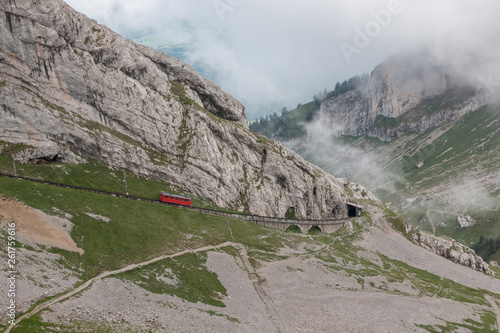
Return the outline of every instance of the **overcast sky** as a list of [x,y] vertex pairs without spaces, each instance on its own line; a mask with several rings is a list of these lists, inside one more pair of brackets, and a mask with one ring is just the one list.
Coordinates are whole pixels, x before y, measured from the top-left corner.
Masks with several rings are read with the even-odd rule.
[[494,0],[250,0],[66,0],[72,7],[125,36],[130,36],[150,32],[159,33],[172,43],[193,42],[190,61],[202,63],[213,71],[216,83],[244,103],[250,120],[272,105],[293,108],[300,102],[308,102],[316,92],[333,88],[336,82],[345,80],[354,75],[369,73],[387,57],[399,51],[425,44],[441,49],[444,58],[467,54],[451,60],[459,62],[460,66],[468,61],[477,61],[478,56],[498,59],[500,25],[497,17],[500,12],[500,1]]

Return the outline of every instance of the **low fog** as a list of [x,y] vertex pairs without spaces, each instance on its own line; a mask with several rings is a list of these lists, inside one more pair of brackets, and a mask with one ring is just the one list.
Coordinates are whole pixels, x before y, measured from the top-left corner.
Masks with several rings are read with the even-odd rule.
[[428,48],[444,61],[476,80],[480,79],[494,90],[500,85],[500,77],[495,70],[500,54],[500,41],[497,37],[500,25],[497,15],[500,11],[500,2],[492,0],[477,1],[463,0],[418,1],[412,0],[364,0],[360,1],[326,0],[216,0],[212,1],[198,0],[90,0],[84,1],[66,0],[71,6],[126,36],[139,36],[156,32],[171,44],[186,43],[189,47],[189,63],[208,68],[217,84],[246,104],[249,119],[256,119],[264,113],[272,113],[271,106],[292,108],[311,99],[314,94],[325,89],[331,90],[337,82],[362,73],[370,73],[375,66],[394,53],[410,49]]
[[345,142],[338,134],[342,129],[331,125],[328,119],[321,114],[312,122],[303,125],[307,133],[307,137],[286,142],[284,142],[284,145],[299,151],[308,160],[316,164],[326,171],[339,178],[347,178],[347,180],[361,183],[373,192],[382,190],[386,192],[393,193],[397,191],[394,185],[396,181],[400,182],[404,182],[404,176],[397,172],[390,171],[382,166],[377,157],[376,153],[364,148],[358,148]]

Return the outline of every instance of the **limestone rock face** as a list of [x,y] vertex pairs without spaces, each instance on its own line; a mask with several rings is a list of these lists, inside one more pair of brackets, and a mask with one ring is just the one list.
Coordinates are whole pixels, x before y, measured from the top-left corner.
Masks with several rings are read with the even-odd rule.
[[361,86],[356,89],[327,100],[321,104],[320,116],[329,122],[336,133],[352,136],[369,135],[387,141],[408,132],[419,132],[451,122],[458,119],[465,114],[475,110],[488,103],[490,97],[486,93],[473,87],[447,66],[433,59],[432,55],[422,52],[417,54],[393,56],[375,68],[370,77],[367,84]]
[[8,0],[0,2],[0,140],[32,146],[15,156],[19,161],[26,162],[41,159],[74,163],[83,163],[91,158],[117,168],[125,168],[141,175],[163,180],[201,197],[214,198],[218,205],[270,216],[276,215],[279,209],[281,217],[291,207],[295,207],[296,217],[310,217],[313,210],[317,217],[345,217],[347,197],[339,181],[280,145],[249,131],[243,105],[185,64],[165,54],[135,44],[76,11],[60,0]]
[[449,259],[454,262],[486,273],[491,275],[493,273],[488,264],[470,248],[450,238],[446,239],[441,237],[434,236],[420,230],[416,230],[412,235],[413,241],[418,245],[432,252]]

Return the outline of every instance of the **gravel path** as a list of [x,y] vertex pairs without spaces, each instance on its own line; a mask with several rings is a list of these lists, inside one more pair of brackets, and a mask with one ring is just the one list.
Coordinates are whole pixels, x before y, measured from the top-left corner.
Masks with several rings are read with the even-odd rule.
[[436,235],[436,229],[435,224],[430,215],[431,209],[428,209],[426,214],[428,218],[431,225],[433,231],[433,235]]
[[135,264],[132,264],[118,270],[105,272],[87,281],[83,284],[67,293],[45,303],[39,305],[29,312],[16,319],[15,323],[8,328],[4,333],[9,333],[14,326],[21,321],[45,309],[70,297],[86,289],[95,282],[114,274],[118,274],[157,262],[169,258],[174,258],[185,254],[192,253],[204,252],[217,249],[228,246],[233,246],[237,248],[239,244],[231,242],[226,242],[218,245],[202,247],[194,250],[186,250],[173,254],[167,255],[163,255],[147,261]]
[[205,252],[219,249],[224,247],[231,246],[235,247],[238,251],[242,261],[249,275],[256,292],[266,307],[267,316],[271,319],[274,325],[274,330],[281,332],[286,332],[285,326],[282,321],[274,305],[272,300],[261,287],[255,271],[249,260],[247,252],[245,248],[242,244],[231,242],[225,242],[218,245],[202,247],[192,250],[186,250],[173,254],[165,255],[143,262],[129,265],[118,270],[105,272],[87,281],[80,286],[48,302],[39,305],[31,311],[16,319],[15,323],[4,332],[9,333],[12,328],[21,321],[39,312],[65,300],[83,291],[88,288],[93,284],[111,275],[118,274],[148,265],[169,258],[174,258],[185,254],[192,253]]
[[[276,327],[269,316],[265,305],[255,290],[254,286],[249,279],[248,272],[239,256],[234,256],[223,251],[208,251],[207,255],[206,266],[208,270],[218,275],[219,280],[225,288],[227,295],[221,299],[226,307],[219,307],[197,302],[190,302],[173,295],[149,292],[140,285],[114,277],[110,277],[96,282],[87,290],[64,301],[50,307],[50,311],[43,312],[42,317],[44,321],[72,326],[77,323],[88,322],[102,324],[113,332],[166,332],[171,333],[198,332],[209,333],[232,332],[252,333],[257,332],[276,332]],[[104,331],[92,325],[91,332]],[[168,281],[162,280],[169,284],[177,284],[176,279]]]

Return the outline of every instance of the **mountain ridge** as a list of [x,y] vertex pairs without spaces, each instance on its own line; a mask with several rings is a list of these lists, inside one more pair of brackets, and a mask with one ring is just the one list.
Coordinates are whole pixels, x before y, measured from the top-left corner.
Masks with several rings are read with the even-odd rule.
[[160,179],[203,198],[213,200],[218,205],[244,211],[283,215],[292,207],[298,217],[307,217],[313,212],[326,218],[347,216],[346,196],[341,182],[282,146],[249,131],[243,105],[182,62],[167,55],[129,41],[96,22],[73,10],[62,1],[37,1],[20,0],[4,2],[0,5],[0,33],[1,127],[0,140],[31,146],[17,153],[16,159],[23,162],[58,161],[77,163],[95,160],[117,168],[124,168],[140,175]]
[[427,50],[415,53],[403,53],[392,56],[376,67],[372,72],[367,83],[353,90],[322,102],[319,116],[330,123],[341,135],[356,136],[366,135],[385,141],[389,141],[406,133],[415,132],[420,132],[446,124],[458,119],[464,115],[489,103],[492,99],[490,94],[483,88],[464,78],[453,69],[441,61],[436,60]]

